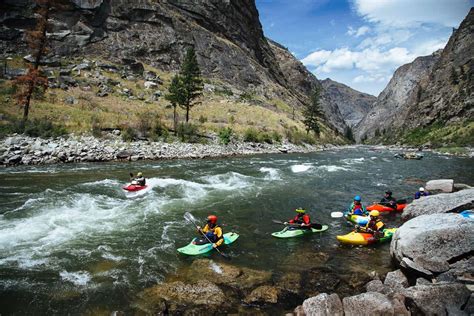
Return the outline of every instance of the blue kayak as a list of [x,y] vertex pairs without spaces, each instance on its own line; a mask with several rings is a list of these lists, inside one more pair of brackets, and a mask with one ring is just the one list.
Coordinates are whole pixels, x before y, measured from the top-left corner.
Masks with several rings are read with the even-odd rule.
[[474,220],[474,210],[466,210],[464,211],[463,211],[459,214],[462,216],[469,219]]

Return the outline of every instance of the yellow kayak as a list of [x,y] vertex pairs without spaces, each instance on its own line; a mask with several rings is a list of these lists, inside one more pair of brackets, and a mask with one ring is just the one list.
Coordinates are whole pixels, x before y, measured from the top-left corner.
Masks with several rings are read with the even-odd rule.
[[359,245],[368,245],[378,243],[382,243],[391,240],[392,236],[396,230],[396,228],[384,229],[384,236],[380,238],[375,238],[373,234],[367,233],[355,232],[351,232],[345,235],[339,235],[336,237],[338,241],[344,244]]

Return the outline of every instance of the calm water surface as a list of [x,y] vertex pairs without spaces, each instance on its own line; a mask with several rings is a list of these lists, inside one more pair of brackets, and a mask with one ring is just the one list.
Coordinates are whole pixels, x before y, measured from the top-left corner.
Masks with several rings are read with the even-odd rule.
[[[225,231],[237,231],[241,236],[237,242],[223,250],[232,257],[231,264],[272,271],[278,275],[312,263],[298,260],[298,253],[323,252],[329,254],[328,267],[341,272],[357,267],[384,272],[391,268],[388,244],[370,248],[340,246],[334,237],[352,230],[343,220],[330,218],[330,212],[344,210],[355,194],[361,195],[365,204],[380,199],[386,189],[392,190],[397,198],[410,197],[423,182],[430,179],[451,178],[474,186],[474,159],[449,157],[428,153],[422,161],[394,159],[391,151],[358,147],[308,154],[286,154],[210,160],[185,160],[127,163],[75,164],[47,166],[5,168],[0,170],[3,181],[0,185],[0,314],[87,313],[99,308],[106,311],[126,310],[136,294],[145,288],[161,282],[192,263],[195,258],[179,255],[175,249],[188,243],[195,234],[194,228],[184,221],[183,215],[187,210],[203,220],[209,213],[217,213]],[[286,220],[294,215],[293,209],[301,206],[309,210],[313,220],[330,226],[329,232],[290,240],[279,240],[271,237],[269,233],[282,229],[272,219]],[[127,182],[129,172],[143,171],[148,179],[149,189],[135,194],[125,194],[121,187]],[[388,215],[383,220],[390,226],[400,226],[400,215]],[[211,254],[211,259],[220,260],[217,254]]]

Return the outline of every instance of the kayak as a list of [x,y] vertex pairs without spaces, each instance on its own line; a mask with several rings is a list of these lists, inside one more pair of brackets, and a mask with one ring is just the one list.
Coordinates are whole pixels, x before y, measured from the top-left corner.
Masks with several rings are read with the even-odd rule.
[[384,236],[378,239],[374,238],[374,236],[369,233],[351,232],[345,235],[338,235],[337,238],[338,241],[344,244],[359,245],[368,245],[372,244],[381,243],[391,240],[393,235],[397,228],[384,229]]
[[125,190],[131,192],[139,191],[144,189],[147,188],[147,185],[141,186],[142,185],[131,184],[122,188]]
[[[211,243],[197,244],[196,243],[196,242],[201,240],[202,239],[195,237],[189,244],[184,247],[178,248],[177,251],[183,254],[190,255],[198,255],[206,253],[211,251],[213,248]],[[239,237],[238,233],[230,232],[223,235],[224,239],[224,244],[228,245],[229,244],[233,243]]]
[[400,211],[404,211],[402,210],[406,207],[406,203],[402,204],[397,204],[397,208],[395,211],[393,208],[379,204],[375,204],[371,205],[366,208],[369,212],[370,211],[376,210],[380,212],[385,212]]
[[346,215],[345,218],[349,221],[355,224],[361,225],[365,225],[367,224],[369,220],[369,216],[355,215]]
[[323,224],[321,229],[310,228],[312,229],[290,229],[287,227],[285,228],[281,231],[272,233],[271,235],[278,238],[289,238],[301,236],[313,233],[322,232],[326,231],[328,228],[328,226]]
[[472,210],[466,210],[464,211],[463,211],[459,214],[461,215],[465,218],[469,219],[474,220],[474,211]]

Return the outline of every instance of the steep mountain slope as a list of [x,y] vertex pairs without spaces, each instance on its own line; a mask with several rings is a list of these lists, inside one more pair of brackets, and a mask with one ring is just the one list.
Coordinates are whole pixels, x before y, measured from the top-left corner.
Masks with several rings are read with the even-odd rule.
[[353,89],[343,84],[327,78],[327,79],[321,81],[324,91],[325,96],[337,105],[347,125],[351,127],[355,126],[369,112],[377,98],[369,94],[363,93]]
[[[318,84],[317,79],[311,74],[290,54],[284,54],[264,37],[254,0],[201,0],[197,6],[194,0],[146,0],[142,1],[124,0],[70,0],[65,10],[54,14],[51,38],[55,40],[53,47],[55,53],[61,56],[98,57],[118,64],[126,60],[136,60],[164,71],[177,71],[183,59],[186,47],[194,46],[203,76],[219,80],[228,86],[237,94],[255,95],[266,100],[280,100],[300,112],[302,105],[308,101],[308,93],[313,85]],[[23,30],[34,24],[31,0],[6,0],[0,3],[0,46],[4,51],[17,52],[25,48],[22,36]],[[329,124],[340,131],[344,130],[345,124],[337,108],[327,102],[321,103],[328,116]],[[295,76],[301,78],[301,87],[292,81]],[[283,54],[286,64],[281,64]]]
[[376,142],[383,141],[387,143],[401,142],[414,144],[453,145],[474,145],[474,139],[474,23],[474,8],[472,8],[457,30],[453,32],[445,48],[430,56],[420,57],[411,63],[400,67],[395,73],[392,79],[378,98],[373,108],[357,126],[355,131],[356,139],[360,141],[366,139],[370,142]]
[[367,138],[372,138],[377,135],[386,133],[393,128],[400,127],[403,123],[403,114],[408,108],[416,95],[421,81],[426,80],[440,55],[440,51],[429,56],[417,57],[412,63],[406,64],[398,68],[389,82],[386,88],[381,92],[372,108],[360,122],[356,125],[354,133],[357,141]]

